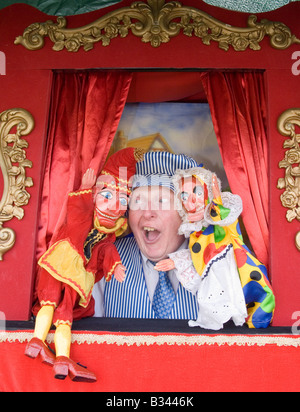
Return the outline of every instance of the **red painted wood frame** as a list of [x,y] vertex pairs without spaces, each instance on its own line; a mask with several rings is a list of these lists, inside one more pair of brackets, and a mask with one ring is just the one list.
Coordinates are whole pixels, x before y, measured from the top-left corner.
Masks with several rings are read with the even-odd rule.
[[[277,302],[275,318],[273,324],[277,326],[288,326],[293,324],[293,314],[300,310],[300,283],[299,270],[300,256],[294,241],[295,235],[299,228],[299,222],[288,223],[285,216],[286,212],[280,201],[280,191],[276,188],[278,178],[283,177],[283,170],[278,168],[278,162],[284,158],[283,137],[277,132],[277,120],[281,113],[288,109],[300,106],[299,90],[300,76],[292,73],[292,65],[296,63],[292,58],[293,53],[300,51],[300,45],[293,45],[285,50],[277,50],[272,48],[267,37],[261,42],[261,51],[248,50],[236,53],[232,48],[226,52],[213,43],[209,46],[204,45],[199,38],[186,36],[181,34],[157,48],[152,47],[130,33],[126,38],[114,38],[108,47],[103,47],[100,43],[96,44],[93,50],[86,52],[81,48],[76,54],[65,50],[58,52],[53,51],[51,41],[47,38],[44,47],[37,51],[30,51],[19,45],[14,45],[15,38],[23,33],[24,29],[34,22],[56,21],[56,17],[50,17],[27,5],[16,4],[0,10],[0,49],[6,56],[6,74],[0,76],[0,113],[6,110],[18,107],[28,110],[35,118],[35,127],[28,139],[27,157],[33,161],[33,168],[28,170],[28,175],[34,179],[34,186],[29,189],[31,196],[29,205],[24,207],[25,215],[22,221],[12,220],[8,226],[15,230],[17,238],[14,248],[6,254],[0,265],[0,309],[9,320],[27,320],[30,315],[32,294],[36,264],[35,255],[37,220],[39,209],[40,186],[43,169],[43,161],[46,137],[52,74],[53,69],[146,69],[150,71],[159,69],[186,70],[196,71],[209,69],[222,70],[260,69],[265,71],[266,88],[268,109],[268,132],[270,163],[270,271]],[[239,27],[246,27],[248,14],[233,12],[210,6],[198,0],[185,0],[184,5],[201,9],[221,21]],[[298,17],[300,10],[300,4],[297,2],[275,11],[258,15],[259,20],[264,18],[285,23],[298,38],[300,37]],[[94,21],[110,11],[130,5],[127,0],[111,7],[83,15],[68,17],[68,27],[79,27]]]

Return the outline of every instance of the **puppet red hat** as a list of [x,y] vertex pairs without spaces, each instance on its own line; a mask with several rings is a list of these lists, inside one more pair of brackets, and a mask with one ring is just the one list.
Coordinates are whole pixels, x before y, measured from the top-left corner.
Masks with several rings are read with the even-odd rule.
[[114,180],[111,182],[110,187],[118,190],[121,188],[126,191],[130,193],[131,189],[131,184],[132,178],[136,171],[136,163],[143,160],[144,154],[144,150],[131,147],[129,147],[118,151],[110,156],[102,170],[97,180],[96,186],[101,186],[101,176],[106,175],[113,176]]

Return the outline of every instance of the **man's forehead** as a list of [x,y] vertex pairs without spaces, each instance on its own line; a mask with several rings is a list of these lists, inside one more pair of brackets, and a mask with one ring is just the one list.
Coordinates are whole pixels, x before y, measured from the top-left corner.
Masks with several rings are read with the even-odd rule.
[[135,196],[146,194],[145,195],[153,194],[154,195],[161,194],[172,195],[174,194],[172,190],[170,188],[162,186],[157,186],[153,185],[155,186],[145,186],[139,187],[133,190],[132,194]]

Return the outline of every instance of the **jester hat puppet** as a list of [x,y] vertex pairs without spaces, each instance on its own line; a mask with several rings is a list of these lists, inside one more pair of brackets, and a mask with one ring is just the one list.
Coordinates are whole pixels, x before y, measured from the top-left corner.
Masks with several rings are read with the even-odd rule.
[[[68,198],[66,220],[56,240],[39,260],[40,272],[38,288],[38,296],[39,302],[33,339],[27,345],[25,354],[33,359],[39,355],[44,363],[53,365],[55,379],[65,379],[68,374],[75,381],[93,382],[97,379],[92,372],[70,360],[71,332],[72,320],[94,315],[94,302],[92,295],[94,283],[99,281],[103,276],[109,282],[113,274],[120,281],[124,280],[125,268],[122,264],[120,257],[114,244],[116,237],[122,234],[127,226],[125,215],[127,207],[127,198],[130,192],[130,180],[135,171],[135,165],[142,157],[142,152],[133,148],[127,148],[113,154],[105,165],[94,188],[96,177],[91,168],[86,172],[79,190],[68,194]],[[54,338],[56,355],[51,352],[45,342],[47,335],[52,324],[56,325],[56,330]]]
[[[95,214],[98,218],[100,222],[110,228],[116,217],[117,218],[125,213],[121,213],[120,207],[122,203],[127,205],[127,200],[123,198],[130,195],[132,187],[132,179],[135,173],[136,163],[144,158],[144,151],[141,149],[131,148],[131,147],[119,151],[115,153],[108,159],[97,180],[94,190],[94,200],[100,192],[106,188],[108,191],[106,194],[107,201],[112,197],[112,193],[107,193],[110,191],[119,193],[119,204],[116,202],[116,216],[113,212],[111,217],[98,207],[96,203],[95,207]],[[126,218],[122,218],[126,224],[126,226],[123,231],[127,228]]]
[[[202,288],[201,283],[206,282],[209,277],[217,276],[218,270],[221,275],[220,284],[224,282],[225,273],[232,277],[237,268],[247,310],[246,321],[250,328],[264,328],[269,326],[273,316],[275,301],[265,266],[256,259],[244,243],[239,225],[238,218],[242,211],[242,201],[240,197],[227,192],[221,192],[221,184],[216,175],[202,167],[185,170],[177,170],[173,180],[175,188],[177,206],[183,222],[179,229],[179,233],[189,237],[189,248],[193,265],[201,280],[200,284],[193,279],[193,285]],[[243,319],[243,300],[238,291],[238,284],[233,294],[238,301],[233,302],[232,319]],[[233,259],[229,260],[230,250],[233,250]],[[224,293],[224,287],[220,287],[219,295]],[[224,317],[226,310],[222,308]],[[224,271],[226,265],[228,272]],[[200,295],[198,289],[198,301]]]

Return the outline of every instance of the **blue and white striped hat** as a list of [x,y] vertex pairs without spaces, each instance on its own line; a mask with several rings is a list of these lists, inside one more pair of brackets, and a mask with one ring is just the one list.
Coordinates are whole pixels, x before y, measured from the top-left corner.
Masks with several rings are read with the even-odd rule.
[[199,166],[194,159],[183,154],[174,154],[167,152],[157,152],[148,152],[144,154],[144,159],[136,164],[136,173],[133,178],[133,184],[132,189],[145,186],[160,186],[167,187],[174,191],[174,186],[171,179],[177,169],[183,169],[183,170]]

